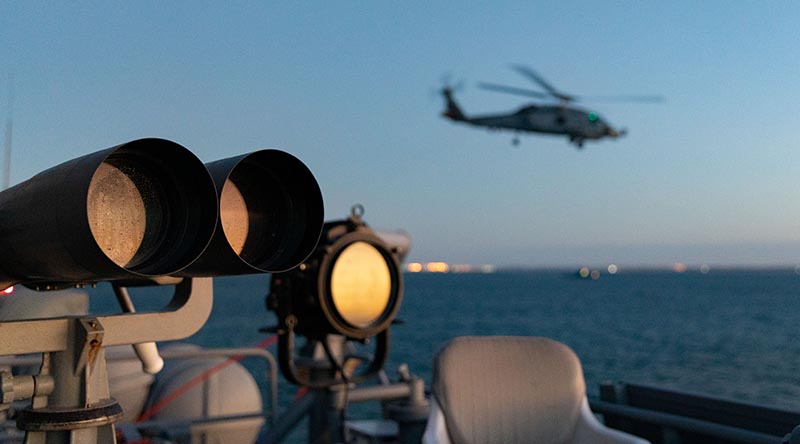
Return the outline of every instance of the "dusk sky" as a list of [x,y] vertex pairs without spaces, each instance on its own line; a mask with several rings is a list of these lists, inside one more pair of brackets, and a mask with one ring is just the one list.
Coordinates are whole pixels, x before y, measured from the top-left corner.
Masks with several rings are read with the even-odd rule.
[[[281,148],[302,159],[315,174],[324,193],[326,220],[345,217],[354,203],[363,203],[370,226],[408,231],[414,240],[409,260],[528,266],[692,264],[731,265],[799,265],[800,253],[800,2],[781,2],[468,2],[458,7],[449,2],[50,2],[4,1],[0,3],[0,118],[8,118],[8,76],[14,77],[12,185],[68,159],[142,137],[161,137],[183,144],[206,162],[262,148]],[[535,88],[510,65],[527,64],[564,92],[580,95],[659,94],[667,98],[663,104],[584,104],[615,126],[629,129],[627,138],[588,144],[580,151],[559,136],[523,135],[519,147],[510,145],[514,135],[455,124],[440,117],[444,102],[436,93],[445,74],[465,85],[455,96],[467,114],[513,111],[530,100],[476,89],[478,80]]]

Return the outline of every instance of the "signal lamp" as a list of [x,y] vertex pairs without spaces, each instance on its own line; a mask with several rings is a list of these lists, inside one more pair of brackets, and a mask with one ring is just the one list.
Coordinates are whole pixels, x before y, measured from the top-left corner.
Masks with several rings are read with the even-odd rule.
[[[355,206],[349,219],[324,223],[320,241],[313,253],[298,267],[290,271],[271,275],[270,294],[267,300],[268,309],[275,311],[279,320],[279,358],[284,375],[291,381],[305,385],[314,385],[299,375],[293,359],[293,336],[299,334],[313,340],[325,341],[327,335],[341,335],[348,339],[363,341],[377,335],[376,355],[367,372],[371,375],[381,369],[388,349],[388,329],[399,309],[402,297],[402,276],[399,265],[398,248],[386,244],[379,235],[362,221],[363,206]],[[408,249],[409,241],[403,244],[404,253]]]
[[349,219],[324,223],[319,244],[310,257],[297,268],[285,273],[273,274],[270,289],[279,315],[284,321],[291,316],[297,319],[297,325],[292,327],[297,333],[305,336],[322,337],[327,334],[337,334],[356,339],[364,339],[386,329],[394,318],[401,302],[402,281],[396,254],[355,214]]

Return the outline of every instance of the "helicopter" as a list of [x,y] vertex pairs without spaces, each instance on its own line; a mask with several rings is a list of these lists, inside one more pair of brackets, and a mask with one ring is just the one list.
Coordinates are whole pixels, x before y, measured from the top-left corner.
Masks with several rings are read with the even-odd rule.
[[[615,129],[597,113],[571,105],[571,103],[588,99],[560,92],[532,69],[522,65],[512,65],[512,69],[539,85],[545,92],[491,83],[480,82],[478,86],[483,89],[541,99],[556,99],[558,104],[544,103],[528,104],[511,113],[474,116],[466,116],[453,97],[454,89],[446,85],[441,92],[446,102],[446,108],[442,115],[450,120],[493,129],[506,129],[518,132],[532,132],[567,136],[570,142],[581,150],[586,140],[599,140],[605,138],[617,139],[627,134],[627,129]],[[652,103],[665,101],[661,96],[651,95],[627,95],[589,98],[593,100],[624,102],[637,102]],[[512,140],[513,145],[519,145],[519,139],[516,135]]]

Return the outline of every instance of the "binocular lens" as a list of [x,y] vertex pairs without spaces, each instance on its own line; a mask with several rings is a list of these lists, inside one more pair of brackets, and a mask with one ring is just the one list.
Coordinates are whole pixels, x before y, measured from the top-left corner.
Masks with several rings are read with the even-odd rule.
[[147,218],[143,197],[131,178],[119,169],[104,161],[98,169],[90,185],[87,200],[87,212],[91,231],[102,251],[116,264],[122,267],[126,267],[140,247],[145,234]]
[[283,183],[270,170],[246,159],[233,170],[223,186],[220,203],[221,213],[221,224],[231,248],[246,262],[257,267],[268,267],[274,257],[283,255],[285,251],[295,249],[304,232],[296,233],[306,222],[303,215],[297,212],[303,209],[299,201],[293,205],[291,195],[285,189]]
[[110,158],[98,168],[89,186],[87,201],[87,213],[90,227],[95,240],[106,256],[119,266],[125,268],[134,268],[144,260],[163,234],[166,209],[161,195],[155,183],[133,165],[117,166]]
[[227,179],[223,187],[220,199],[220,214],[221,224],[225,234],[226,238],[232,249],[237,255],[241,256],[243,250],[250,230],[250,226],[248,206],[242,193],[232,180]]

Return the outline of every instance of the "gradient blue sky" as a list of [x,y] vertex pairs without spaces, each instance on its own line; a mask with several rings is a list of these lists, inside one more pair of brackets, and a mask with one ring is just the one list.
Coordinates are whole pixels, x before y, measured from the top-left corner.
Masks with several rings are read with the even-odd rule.
[[[72,157],[141,137],[162,137],[184,144],[206,162],[263,147],[283,148],[305,161],[318,178],[325,198],[327,219],[346,216],[352,203],[363,203],[371,226],[406,229],[415,238],[410,260],[502,265],[669,264],[676,262],[720,264],[800,264],[800,32],[800,2],[546,2],[469,2],[457,7],[445,2],[191,2],[44,2],[0,1],[0,114],[5,119],[8,72],[15,75],[13,184]],[[629,128],[630,134],[622,140],[590,144],[579,152],[560,138],[527,135],[518,148],[510,145],[511,135],[455,125],[439,117],[443,101],[432,93],[445,72],[466,82],[458,97],[467,113],[513,110],[526,100],[475,89],[476,80],[531,86],[508,67],[512,63],[527,63],[564,91],[578,94],[661,93],[668,101],[661,105],[591,104],[611,124]]]

